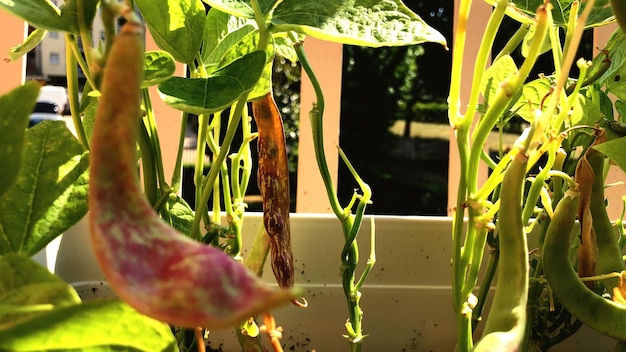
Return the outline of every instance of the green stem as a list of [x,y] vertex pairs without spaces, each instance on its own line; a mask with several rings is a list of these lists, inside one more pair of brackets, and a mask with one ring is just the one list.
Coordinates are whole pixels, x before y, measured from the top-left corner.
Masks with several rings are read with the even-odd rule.
[[466,110],[463,122],[463,128],[469,129],[474,118],[475,113],[478,106],[478,101],[480,94],[480,90],[479,88],[482,80],[482,76],[485,70],[487,63],[490,58],[491,47],[492,47],[497,31],[504,17],[508,4],[508,0],[497,0],[494,5],[496,7],[489,18],[476,58],[473,75],[472,89],[470,91],[470,96],[467,110]]
[[145,193],[146,197],[152,206],[155,207],[159,197],[158,192],[158,183],[156,175],[156,169],[153,146],[151,142],[150,134],[147,128],[145,118],[138,122],[140,125],[138,142],[141,153],[141,157],[144,193]]
[[146,114],[144,117],[144,121],[148,132],[153,153],[155,172],[159,183],[159,187],[165,192],[169,191],[164,173],[163,160],[161,152],[161,148],[154,113],[151,102],[151,98],[148,89],[144,88],[142,91],[142,100]]
[[[196,144],[196,157],[194,173],[194,183],[196,188],[195,199],[196,209],[201,201],[201,196],[203,188],[203,176],[205,165],[205,161],[206,139],[208,127],[208,118],[206,114],[200,114],[198,117],[198,132]],[[216,113],[217,117],[214,116],[214,120],[219,117],[219,113]]]
[[521,24],[517,30],[494,59],[493,61],[495,62],[503,56],[511,54],[519,45],[530,30],[531,26],[530,24]]
[[[342,283],[348,307],[349,317],[346,327],[351,351],[360,351],[364,337],[362,333],[362,321],[363,313],[359,305],[361,296],[359,290],[375,262],[375,252],[370,252],[370,258],[364,272],[356,284],[355,272],[358,261],[358,249],[356,238],[362,222],[366,207],[371,198],[371,190],[368,185],[363,182],[343,152],[339,148],[339,154],[363,192],[362,196],[354,195],[353,201],[359,200],[354,216],[351,211],[354,202],[350,202],[347,208],[341,208],[332,180],[326,160],[324,148],[323,118],[324,106],[324,100],[321,87],[304,51],[293,32],[289,35],[293,41],[297,43],[294,47],[304,70],[311,81],[316,97],[316,101],[309,115],[311,122],[314,147],[317,164],[325,186],[331,207],[342,225],[345,242],[341,255],[341,261]],[[374,241],[373,234],[370,241]]]
[[73,36],[68,34],[66,37],[66,49],[69,48],[73,55],[72,55],[75,60],[85,76],[86,80],[91,87],[95,90],[99,89],[99,85],[95,81],[91,73],[88,65],[81,53],[76,42],[76,38]]
[[335,214],[340,220],[347,217],[342,208],[335,192],[328,166],[323,143],[323,122],[322,118],[325,105],[324,98],[321,87],[315,75],[304,51],[295,34],[290,33],[290,37],[296,44],[294,47],[301,63],[302,67],[311,81],[316,97],[316,102],[309,115],[311,122],[313,136],[314,148],[316,159],[327,193],[331,208]]
[[220,148],[219,154],[214,158],[213,163],[205,180],[206,187],[203,189],[198,202],[196,202],[196,214],[191,229],[190,236],[195,239],[200,239],[200,224],[203,217],[207,210],[207,202],[212,193],[212,188],[207,185],[213,185],[221,169],[220,165],[224,162],[229,151],[240,122],[243,109],[246,103],[248,94],[247,93],[239,99],[234,108],[233,116],[229,124]]
[[66,38],[66,67],[69,103],[71,115],[78,139],[85,150],[89,150],[89,142],[85,132],[83,124],[80,116],[78,94],[78,66],[76,58],[73,54],[72,47],[75,43],[74,37],[67,33]]
[[478,324],[482,315],[482,312],[486,302],[496,271],[499,259],[499,251],[496,247],[492,252],[488,263],[485,271],[485,275],[481,283],[481,285],[477,294],[477,303],[472,312],[472,328],[474,329]]
[[188,122],[189,114],[185,112],[182,115],[180,130],[179,141],[177,152],[176,160],[171,181],[171,185],[170,187],[172,192],[177,194],[180,189],[182,177],[182,159],[184,148],[186,133],[186,127]]

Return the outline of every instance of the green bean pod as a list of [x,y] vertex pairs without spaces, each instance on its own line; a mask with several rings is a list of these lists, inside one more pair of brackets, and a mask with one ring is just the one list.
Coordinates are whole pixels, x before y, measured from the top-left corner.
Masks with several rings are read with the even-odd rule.
[[[590,147],[586,154],[586,157],[594,173],[594,178],[590,202],[590,209],[593,220],[593,226],[596,236],[596,241],[599,254],[598,261],[596,265],[596,275],[607,274],[613,272],[622,272],[625,268],[621,251],[618,244],[618,238],[609,218],[606,209],[604,193],[604,154]],[[610,293],[618,284],[618,278],[609,278],[601,281]]]
[[558,301],[574,316],[585,324],[603,334],[621,340],[626,340],[626,306],[615,303],[598,295],[584,285],[573,268],[569,258],[570,240],[570,234],[575,223],[577,210],[580,199],[579,191],[569,189],[555,209],[554,216],[548,228],[544,243],[542,257],[545,277]]
[[510,351],[517,350],[524,336],[526,320],[526,309],[529,279],[528,275],[529,261],[527,241],[522,221],[522,197],[528,159],[527,155],[523,153],[517,153],[506,171],[502,182],[498,225],[499,233],[498,237],[500,254],[496,292],[486,323],[483,337],[475,347],[474,351]]
[[626,1],[624,0],[611,0],[610,3],[612,10],[617,21],[621,29],[626,33]]

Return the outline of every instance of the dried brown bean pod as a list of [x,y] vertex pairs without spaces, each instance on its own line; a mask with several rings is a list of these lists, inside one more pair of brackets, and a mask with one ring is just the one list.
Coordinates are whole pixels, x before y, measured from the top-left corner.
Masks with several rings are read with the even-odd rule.
[[[580,199],[577,214],[580,224],[581,233],[580,240],[581,242],[577,252],[577,272],[579,277],[589,277],[595,275],[595,270],[598,259],[598,250],[596,242],[596,235],[594,231],[592,214],[590,208],[594,175],[592,168],[587,159],[586,153],[579,161],[576,168],[575,177],[575,182],[579,185]],[[595,281],[585,281],[585,285],[593,290],[595,287]]]
[[290,205],[289,174],[283,124],[280,114],[271,92],[252,102],[252,109],[258,132],[258,185],[263,201],[263,220],[265,228],[270,238],[271,262],[273,272],[280,287],[291,287],[294,283],[294,268],[291,241],[289,214]]

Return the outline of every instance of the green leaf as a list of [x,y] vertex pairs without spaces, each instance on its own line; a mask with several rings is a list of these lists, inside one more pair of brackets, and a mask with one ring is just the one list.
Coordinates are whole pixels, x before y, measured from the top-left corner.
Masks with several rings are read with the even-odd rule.
[[580,91],[582,93],[577,95],[572,107],[570,115],[571,125],[584,125],[591,126],[598,122],[603,117],[600,109],[600,100],[595,101],[590,97],[586,96],[594,93],[588,88],[585,89]]
[[144,75],[142,84],[142,88],[146,88],[153,85],[156,85],[164,81],[173,76],[176,70],[176,64],[173,57],[167,51],[149,51],[144,54]]
[[[225,67],[239,58],[255,51],[258,46],[259,38],[259,32],[256,30],[250,32],[234,45],[230,46],[226,52],[224,52],[217,65],[217,67]],[[272,69],[274,53],[273,40],[271,40],[265,52],[267,57],[265,66],[254,88],[250,93],[247,100],[251,100],[263,96],[270,90],[272,83]]]
[[173,77],[157,86],[166,104],[183,111],[195,114],[210,113],[220,111],[228,107],[245,93],[250,91],[256,84],[266,63],[266,55],[264,51],[255,51],[210,74],[207,78],[191,78]]
[[202,46],[202,55],[204,63],[207,64],[206,57],[212,53],[218,44],[220,42],[229,34],[246,25],[247,20],[236,17],[212,7],[207,14],[204,29],[204,40]]
[[[218,43],[210,52],[203,52],[203,61],[208,71],[211,72],[220,66],[220,62],[223,62],[223,58],[229,49],[242,41],[246,36],[252,32],[257,33],[256,35],[258,38],[258,31],[256,31],[255,27],[251,25],[246,25],[229,33],[221,40]],[[254,49],[247,52],[255,51],[256,47]]]
[[182,233],[188,235],[190,234],[192,225],[194,220],[194,212],[185,200],[179,196],[175,195],[175,197],[168,200],[168,204],[169,208],[167,215],[171,217],[171,225],[176,229]]
[[104,301],[91,301],[78,305],[56,309],[6,329],[0,331],[0,350],[21,352],[34,351],[87,350],[107,351],[114,350],[160,352],[178,351],[175,340],[168,325],[142,315],[121,301],[117,300],[106,300]]
[[72,32],[78,33],[80,29],[80,22],[83,21],[82,25],[86,28],[91,28],[95,17],[98,11],[98,7],[100,0],[66,0],[61,7],[61,16],[62,20],[70,25],[72,29]]
[[626,37],[619,27],[618,27],[611,35],[602,51],[592,59],[592,65],[587,72],[587,77],[600,76],[596,82],[599,84],[604,84],[608,81],[612,81],[626,63]]
[[[536,28],[536,24],[531,25],[529,30],[526,34],[523,40],[521,48],[521,53],[524,58],[526,58],[530,49],[535,38]],[[539,54],[540,55],[547,52],[551,49],[550,36],[545,36],[542,45],[540,49]]]
[[399,0],[354,0],[316,1],[284,0],[275,8],[271,18],[271,22],[275,31],[294,31],[324,40],[348,44],[374,47],[410,45],[428,42],[435,42],[446,46],[446,40],[438,31],[428,25],[416,14],[409,9]]
[[0,330],[16,324],[20,321],[38,315],[55,308],[78,304],[81,302],[77,293],[71,286],[25,255],[17,254],[8,254],[0,257],[0,304]]
[[[254,11],[250,3],[250,0],[240,1],[242,0],[203,0],[205,3],[218,10],[238,17],[250,19],[254,19]],[[259,5],[263,8],[267,8],[268,3],[275,3],[277,0],[259,0]]]
[[294,47],[295,43],[288,37],[284,35],[274,35],[274,49],[277,56],[284,58],[288,60],[293,63],[297,62],[298,58]]
[[0,9],[4,9],[15,16],[20,18],[37,28],[40,28],[52,31],[60,31],[65,32],[78,33],[78,27],[76,22],[69,21],[65,18],[61,16],[61,10],[54,5],[50,0],[0,0]]
[[601,152],[614,162],[624,171],[626,171],[626,137],[623,137],[615,139],[594,146],[592,147]]
[[8,54],[11,61],[14,61],[25,55],[37,46],[46,35],[47,31],[43,29],[36,29],[31,32],[23,43],[14,47],[9,50]]
[[625,102],[622,100],[616,100],[615,103],[615,110],[617,110],[619,119],[617,120],[623,123],[624,122],[626,122],[626,102]]
[[[507,9],[507,14],[512,18],[522,23],[534,23],[535,12],[544,1],[542,0],[512,0]],[[611,23],[613,14],[609,4],[609,0],[596,0],[586,23],[585,28],[589,28]],[[551,0],[552,8],[552,17],[556,26],[565,27],[570,16],[572,3],[576,0]],[[579,15],[584,10],[585,2],[581,2],[578,12]],[[486,0],[486,2],[492,5],[495,3],[495,0]]]
[[34,255],[65,230],[80,220],[87,213],[88,155],[62,121],[45,121],[27,130],[23,167],[20,170],[16,182],[0,200],[0,254],[13,252]]
[[522,91],[522,96],[514,106],[512,110],[516,111],[522,118],[531,123],[536,117],[536,113],[541,107],[541,103],[546,96],[550,93],[552,82],[549,77],[543,77],[532,81],[524,85]]
[[3,165],[3,169],[0,173],[0,197],[14,184],[21,166],[24,153],[25,137],[26,129],[28,125],[29,116],[32,111],[39,93],[40,86],[35,82],[29,82],[15,89],[4,95],[0,96],[0,164]]
[[161,1],[145,0],[136,0],[135,2],[139,9],[157,45],[162,49],[168,52],[178,61],[186,64],[193,65],[195,56],[199,50],[202,43],[205,19],[205,9],[201,0],[165,0]]
[[501,82],[505,82],[510,77],[518,72],[517,66],[511,56],[507,55],[504,55],[494,62],[484,73],[481,84],[481,91],[487,104],[492,97],[495,97]]

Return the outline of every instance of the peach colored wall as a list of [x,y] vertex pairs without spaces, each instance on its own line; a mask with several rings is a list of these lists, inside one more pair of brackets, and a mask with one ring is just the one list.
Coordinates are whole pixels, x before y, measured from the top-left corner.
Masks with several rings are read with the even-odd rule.
[[[337,149],[339,134],[339,127],[341,92],[342,58],[342,45],[323,41],[309,37],[305,41],[304,48],[316,75],[323,89],[325,102],[324,125],[325,149],[328,164],[335,186],[337,182],[338,154]],[[300,129],[296,212],[302,213],[330,213],[331,209],[321,176],[320,176],[314,154],[309,117],[309,112],[316,98],[308,77],[302,72],[301,92]]]
[[[617,166],[612,166],[607,177],[607,184],[620,183],[607,189],[606,194],[608,201],[607,211],[611,219],[617,219],[621,214],[623,206],[621,198],[626,192],[626,185],[622,183],[626,180],[626,174]],[[598,48],[604,48],[610,36],[617,28],[617,24],[613,24],[597,28],[594,32],[594,41],[593,46],[595,56],[598,52]]]
[[27,29],[25,22],[15,17],[4,11],[0,11],[0,59],[1,57],[0,66],[0,94],[3,94],[24,83],[25,77],[25,69],[26,59],[22,58],[13,62],[8,62],[7,52],[12,47],[22,43],[26,37]]
[[[461,76],[461,103],[460,113],[464,113],[466,105],[469,99],[470,92],[473,79],[473,63],[480,46],[482,35],[486,26],[492,7],[483,1],[472,1],[470,19],[467,26],[467,33],[463,63],[464,70]],[[448,215],[452,215],[452,209],[456,206],[457,200],[457,195],[460,171],[459,164],[460,163],[457,145],[455,141],[453,128],[450,128],[450,146],[448,178]],[[460,0],[455,0],[455,16],[454,25],[456,29],[458,19],[457,16]],[[485,177],[486,173],[486,168],[482,168],[481,176]]]
[[[159,140],[161,145],[165,179],[170,184],[175,166],[180,134],[182,114],[181,112],[166,105],[160,97],[155,86],[149,88],[157,126],[159,130]],[[159,50],[148,30],[146,37],[146,50]],[[186,68],[183,64],[177,63],[176,76],[184,76]]]

